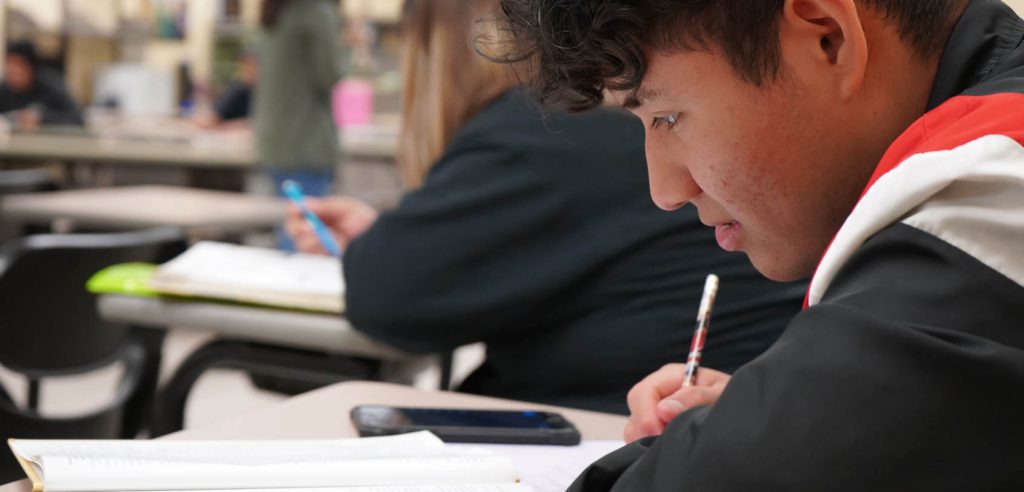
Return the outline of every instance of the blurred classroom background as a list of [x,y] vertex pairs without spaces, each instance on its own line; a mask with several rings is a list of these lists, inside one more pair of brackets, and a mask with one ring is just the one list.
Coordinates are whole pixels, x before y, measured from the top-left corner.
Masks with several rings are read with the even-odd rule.
[[[258,59],[261,0],[0,0],[0,54],[12,46],[32,45],[38,60],[36,75],[44,73],[61,83],[79,109],[80,121],[24,120],[20,111],[6,112],[0,120],[0,244],[37,233],[106,233],[168,224],[185,231],[185,240],[214,239],[273,247],[273,224],[280,221],[284,203],[269,198],[276,192],[257,160],[254,132],[244,114],[234,122],[221,121],[220,111],[237,86],[253,76],[252,58]],[[383,209],[393,205],[403,190],[394,159],[400,113],[399,25],[402,0],[344,0],[337,2],[343,77],[333,88],[330,112],[336,125],[341,150],[333,192],[357,197]],[[117,364],[100,370],[49,377],[33,397],[29,379],[0,363],[0,381],[19,407],[36,398],[41,414],[52,417],[87,414],[107,404],[124,377],[126,368]],[[243,370],[217,368],[203,374],[188,400],[187,426],[199,425],[286,398],[285,393],[257,389]],[[170,329],[163,343],[160,379],[165,382],[184,358],[214,337],[201,331]],[[23,285],[17,294],[5,290],[0,324],[14,325],[18,320],[12,307],[40,294]]]
[[[218,102],[245,76],[246,64],[258,45],[260,0],[5,0],[0,3],[0,44],[29,42],[35,47],[41,69],[60,77],[81,111],[84,127],[76,128],[62,123],[22,132],[15,120],[1,128],[7,136],[0,146],[0,159],[6,169],[53,160],[49,169],[62,186],[165,184],[235,191],[266,192],[267,184],[258,182],[259,173],[247,173],[254,160],[252,134],[244,125],[211,128]],[[345,77],[335,88],[333,113],[346,155],[339,170],[339,192],[352,192],[382,206],[396,198],[397,180],[392,163],[399,113],[398,34],[399,0],[349,0],[339,2]],[[112,149],[106,155],[85,139],[100,141],[108,148],[125,142],[135,153]],[[170,155],[187,153],[187,162],[175,162]],[[67,158],[53,147],[66,147]]]

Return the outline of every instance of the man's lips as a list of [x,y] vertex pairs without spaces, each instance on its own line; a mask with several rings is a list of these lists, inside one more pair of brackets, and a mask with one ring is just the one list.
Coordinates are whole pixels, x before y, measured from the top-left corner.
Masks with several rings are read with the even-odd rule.
[[726,251],[733,252],[739,250],[741,235],[744,227],[738,222],[732,221],[718,224],[714,226],[716,239],[720,247]]

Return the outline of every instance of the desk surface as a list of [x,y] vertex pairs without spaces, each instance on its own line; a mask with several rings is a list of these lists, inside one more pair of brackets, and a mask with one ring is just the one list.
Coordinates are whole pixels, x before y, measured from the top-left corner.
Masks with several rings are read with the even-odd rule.
[[109,138],[86,134],[16,133],[7,138],[0,139],[0,157],[12,159],[72,161],[92,161],[105,163],[162,165],[192,167],[233,168],[247,168],[254,165],[254,156],[251,148],[234,145],[193,145],[184,139],[143,139]]
[[[380,404],[414,406],[453,406],[470,408],[508,409],[525,407],[558,411],[574,422],[585,439],[621,439],[626,419],[620,416],[540,405],[454,393],[418,390],[407,387],[382,383],[350,382],[333,385],[298,396],[264,409],[202,428],[184,431],[167,436],[172,439],[306,439],[354,437],[356,433],[348,418],[349,410],[359,404]],[[0,487],[0,492],[30,492],[30,484],[25,480]]]
[[489,409],[517,409],[528,408],[560,412],[575,424],[585,440],[622,439],[626,418],[621,416],[581,410],[577,410],[459,393],[421,390],[405,386],[371,382],[347,382],[330,386],[291,398],[275,405],[207,427],[173,434],[168,437],[186,439],[238,439],[242,438],[265,439],[300,439],[353,437],[358,436],[347,415],[352,407],[361,404],[455,407]]
[[[251,135],[246,132],[201,132],[186,130],[180,122],[176,121],[167,125],[172,131],[140,131],[133,133],[124,130],[105,134],[93,134],[85,130],[30,133],[16,133],[0,139],[0,158],[31,160],[88,161],[128,165],[159,165],[181,167],[244,169],[256,166],[256,158]],[[395,156],[397,144],[397,129],[391,125],[348,128],[340,134],[341,147],[345,155],[351,158],[378,160],[391,160]]]
[[273,227],[285,219],[286,203],[278,198],[168,186],[130,186],[122,187],[86,189],[5,196],[1,212],[5,219],[17,222],[49,222],[55,219],[68,219],[81,226],[108,229],[120,229],[162,226],[174,226],[192,229],[210,228],[219,231],[243,231]]
[[345,319],[338,315],[285,311],[273,309],[197,301],[145,298],[103,294],[98,301],[99,314],[104,318],[113,321],[146,326],[191,328],[211,332],[222,338],[258,342],[289,347],[368,357],[381,360],[405,360],[408,355],[375,341],[356,331]]

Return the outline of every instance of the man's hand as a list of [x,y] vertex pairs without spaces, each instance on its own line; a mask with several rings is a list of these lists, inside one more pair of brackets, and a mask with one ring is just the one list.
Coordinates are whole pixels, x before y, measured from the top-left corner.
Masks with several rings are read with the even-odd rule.
[[686,364],[669,364],[648,376],[631,389],[627,398],[631,414],[625,429],[625,441],[630,442],[643,437],[661,434],[667,424],[685,410],[695,407],[715,403],[729,381],[730,375],[710,369],[699,368],[694,386],[683,388],[682,384]]
[[[306,198],[306,204],[312,212],[319,216],[334,236],[342,248],[346,247],[349,243],[369,229],[376,220],[379,215],[378,211],[369,205],[359,200],[345,197],[333,197],[324,199]],[[289,209],[285,227],[299,251],[310,253],[327,254],[313,230],[298,208],[292,204]]]

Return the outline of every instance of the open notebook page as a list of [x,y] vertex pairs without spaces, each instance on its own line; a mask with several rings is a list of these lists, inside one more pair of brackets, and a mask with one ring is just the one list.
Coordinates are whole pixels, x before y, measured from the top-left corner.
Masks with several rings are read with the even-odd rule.
[[201,241],[176,258],[160,267],[151,281],[151,286],[158,291],[189,296],[202,296],[338,312],[342,310],[342,301],[344,290],[341,262],[338,258],[300,253],[288,253],[277,250],[206,241]]
[[481,448],[512,459],[515,468],[524,483],[538,492],[563,492],[592,463],[623,446],[624,441],[601,440],[583,441],[579,446],[506,445],[473,445],[449,444],[448,447],[472,447]]
[[[528,485],[521,483],[512,483],[510,484],[464,484],[442,485],[410,485],[367,487],[296,488],[282,489],[239,489],[171,491],[166,492],[537,492]],[[127,492],[143,492],[141,491],[123,491]]]
[[33,463],[47,491],[146,490],[173,490],[394,485],[513,483],[516,479],[510,459],[479,449],[449,448],[428,432],[393,437],[322,441],[12,441],[11,446],[17,455]]

